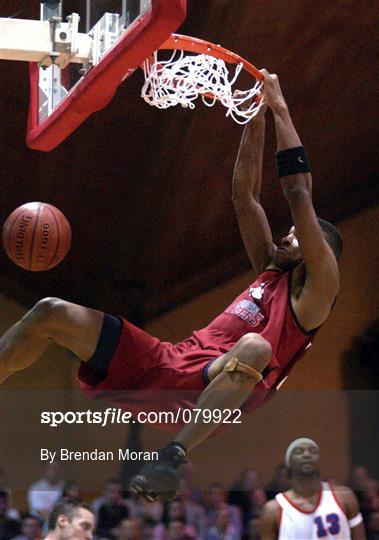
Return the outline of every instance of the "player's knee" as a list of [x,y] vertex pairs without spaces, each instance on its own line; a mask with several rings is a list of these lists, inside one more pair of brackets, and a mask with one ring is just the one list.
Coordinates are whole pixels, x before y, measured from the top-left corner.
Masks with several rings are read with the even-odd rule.
[[236,355],[240,361],[260,371],[262,371],[269,364],[272,353],[272,349],[270,343],[264,338],[261,335],[253,333],[248,333],[238,341],[237,346]]
[[52,297],[46,297],[38,302],[26,316],[31,322],[40,325],[47,324],[57,320],[61,318],[65,311],[65,306],[66,302],[58,298]]

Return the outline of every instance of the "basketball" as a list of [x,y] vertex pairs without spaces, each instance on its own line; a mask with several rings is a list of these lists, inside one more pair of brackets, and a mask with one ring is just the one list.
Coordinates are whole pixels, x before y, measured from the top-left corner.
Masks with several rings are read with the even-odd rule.
[[11,213],[4,224],[2,237],[5,250],[10,259],[17,265],[24,269],[31,271],[42,271],[50,269],[59,264],[68,253],[71,242],[71,228],[69,222],[59,209],[50,204],[38,202],[32,202],[20,206]]

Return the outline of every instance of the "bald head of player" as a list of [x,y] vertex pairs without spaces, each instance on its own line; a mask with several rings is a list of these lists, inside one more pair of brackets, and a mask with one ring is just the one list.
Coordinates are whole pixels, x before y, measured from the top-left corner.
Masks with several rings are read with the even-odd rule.
[[95,519],[90,507],[85,504],[66,500],[62,500],[54,507],[49,517],[48,525],[49,531],[45,540],[93,540],[95,524]]
[[320,456],[319,447],[316,442],[309,438],[303,437],[292,441],[285,452],[285,464],[289,469],[292,477],[319,477],[319,458]]

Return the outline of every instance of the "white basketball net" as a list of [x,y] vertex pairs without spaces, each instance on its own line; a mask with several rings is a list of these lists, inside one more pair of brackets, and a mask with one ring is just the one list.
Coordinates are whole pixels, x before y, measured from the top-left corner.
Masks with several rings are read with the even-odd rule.
[[[145,81],[141,94],[143,98],[149,105],[164,109],[180,104],[183,107],[195,108],[194,102],[200,95],[205,106],[211,107],[218,101],[227,108],[226,116],[230,116],[239,124],[245,124],[258,112],[264,99],[256,99],[260,94],[263,82],[257,80],[253,88],[242,92],[236,91],[233,87],[243,67],[242,63],[236,65],[234,76],[230,76],[228,68],[223,60],[205,54],[185,56],[185,51],[174,51],[169,60],[158,60],[157,50],[154,54],[154,61],[146,60],[143,65]],[[180,52],[179,58],[176,56]]]

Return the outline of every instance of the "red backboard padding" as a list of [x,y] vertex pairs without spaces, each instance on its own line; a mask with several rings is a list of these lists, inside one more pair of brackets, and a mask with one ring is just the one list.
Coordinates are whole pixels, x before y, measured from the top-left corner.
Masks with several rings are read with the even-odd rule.
[[106,106],[112,98],[121,82],[143,63],[143,61],[167,39],[171,33],[176,31],[185,18],[186,14],[186,0],[152,0],[152,9],[139,19],[112,49],[103,57],[102,61],[89,72],[62,101],[45,121],[38,126],[38,77],[39,69],[36,63],[30,63],[30,101],[27,134],[27,147],[43,151],[49,151],[53,149],[72,133],[90,114]]

